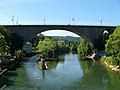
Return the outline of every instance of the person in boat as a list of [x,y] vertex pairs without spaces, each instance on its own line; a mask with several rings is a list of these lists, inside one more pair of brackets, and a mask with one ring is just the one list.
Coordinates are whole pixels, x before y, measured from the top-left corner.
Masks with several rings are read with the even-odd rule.
[[40,56],[39,61],[38,59],[39,63],[39,66],[40,64],[39,68],[45,70],[43,69],[48,69],[47,65],[44,58],[42,57],[44,56]]

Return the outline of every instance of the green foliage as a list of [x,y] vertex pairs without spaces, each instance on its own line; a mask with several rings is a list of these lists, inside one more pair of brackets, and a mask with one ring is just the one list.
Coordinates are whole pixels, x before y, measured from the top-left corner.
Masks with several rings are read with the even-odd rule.
[[77,42],[69,41],[69,45],[70,51],[77,51],[77,46],[78,48]]
[[91,50],[88,43],[83,39],[81,39],[79,46],[78,44],[78,48],[77,51],[78,49],[78,54],[82,57],[84,57],[88,55],[88,53],[89,55]]
[[14,52],[20,49],[22,49],[23,45],[23,38],[17,34],[15,33],[11,33],[11,31],[7,29],[2,26],[0,26],[0,33],[3,35],[7,45],[10,47],[10,53],[12,54],[16,53]]
[[5,38],[0,32],[0,53],[1,55],[5,55],[5,54],[8,50],[9,48],[6,41],[5,42]]
[[112,33],[109,37],[109,41],[108,39],[106,46],[105,44],[106,49],[105,50],[108,54],[114,56],[118,56],[118,55],[120,52],[120,26],[118,27],[117,27],[113,33],[113,35]]
[[41,38],[37,46],[37,50],[36,51],[41,53],[45,53],[43,54],[47,57],[54,57],[55,55],[56,53],[56,55],[59,54],[65,53],[73,51],[77,51],[77,48],[79,44],[79,42],[75,41],[71,41],[58,37],[57,38],[53,37],[44,36],[44,38],[42,41]]
[[106,62],[111,65],[117,65],[117,61],[112,57],[106,57]]
[[78,47],[78,54],[80,54],[82,56],[87,56],[88,44],[87,42],[82,39],[81,39],[80,43]]
[[50,57],[54,56],[55,53],[54,52],[56,48],[56,44],[55,41],[54,41],[49,38],[45,38],[43,41],[39,41],[38,45],[37,46],[37,52],[40,52],[45,54],[47,56],[45,57]]
[[57,50],[60,51],[65,51],[65,43],[64,42],[60,42],[58,43],[57,44],[57,48],[58,46]]
[[111,56],[112,56],[112,57],[114,61],[112,61],[112,59],[110,60],[115,63],[114,64],[119,61],[120,61],[120,26],[118,26],[113,33],[113,34],[110,35],[108,40],[107,41],[106,45],[104,46],[106,47],[105,51]]
[[32,43],[33,47],[36,47],[39,41],[42,41],[46,38],[42,35],[44,34],[37,34],[37,36],[33,36],[31,40],[29,41]]
[[7,29],[2,26],[0,26],[0,32],[5,38],[5,42],[6,40],[8,47],[10,45],[10,41],[11,37],[10,38],[11,34],[11,31]]
[[5,36],[5,38],[9,37],[11,34],[10,30],[7,29],[2,26],[0,26],[0,33]]
[[115,58],[111,56],[107,57],[101,57],[100,61],[101,60],[103,62],[105,62],[110,65],[117,65],[117,62],[119,61],[115,60]]
[[55,43],[57,44],[57,52],[58,54],[67,53],[69,50],[69,45],[66,44],[64,40],[62,41],[64,42],[59,42]]
[[21,50],[17,50],[16,52],[15,50],[16,59],[18,60],[23,58],[24,54],[25,53]]

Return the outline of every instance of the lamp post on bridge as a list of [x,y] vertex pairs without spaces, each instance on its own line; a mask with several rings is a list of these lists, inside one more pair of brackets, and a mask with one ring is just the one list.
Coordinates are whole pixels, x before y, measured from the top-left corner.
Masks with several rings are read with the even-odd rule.
[[45,17],[43,17],[43,20],[45,26]]
[[14,15],[13,13],[12,20],[14,26]]
[[73,16],[72,20],[74,25],[75,25],[75,20]]
[[72,25],[71,24],[75,25],[75,21],[74,17],[73,17],[69,19],[68,25]]
[[102,27],[102,17],[100,17],[100,23]]

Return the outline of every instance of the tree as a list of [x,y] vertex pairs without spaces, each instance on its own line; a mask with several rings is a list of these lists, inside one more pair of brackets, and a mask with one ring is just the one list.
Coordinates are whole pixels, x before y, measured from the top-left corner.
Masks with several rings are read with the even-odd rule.
[[38,34],[35,36],[34,35],[30,41],[32,43],[33,47],[36,47],[39,41],[43,41],[44,39],[44,38],[43,34],[40,33]]
[[0,26],[0,33],[6,37],[6,38],[11,35],[11,31],[7,29],[2,26]]
[[81,39],[80,43],[78,47],[78,54],[82,56],[86,56],[87,54],[88,47],[88,43],[82,39]]
[[5,40],[6,41],[8,46],[10,46],[11,41],[10,40],[11,36],[10,38],[11,34],[11,31],[7,29],[2,26],[0,26],[0,33],[4,36]]
[[107,53],[108,54],[111,56],[113,57],[111,58],[113,58],[117,61],[115,62],[119,61],[120,55],[120,26],[118,26],[113,33],[113,34],[110,35],[108,40],[107,41],[106,45],[105,46],[106,49],[105,50]]
[[6,41],[5,42],[5,38],[0,32],[0,54],[4,56],[6,52],[7,52],[9,48]]
[[79,46],[78,44],[78,48],[77,51],[78,49],[78,54],[82,57],[84,57],[91,53],[91,49],[88,43],[83,39],[81,39]]
[[55,41],[54,41],[49,38],[45,38],[43,41],[39,41],[38,45],[37,46],[37,52],[40,52],[45,54],[47,58],[48,57],[53,57],[55,53],[54,52],[56,48],[56,44]]

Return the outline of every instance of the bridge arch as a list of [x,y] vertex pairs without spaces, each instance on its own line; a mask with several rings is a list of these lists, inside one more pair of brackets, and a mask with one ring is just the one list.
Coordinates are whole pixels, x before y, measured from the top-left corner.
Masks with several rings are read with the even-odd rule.
[[[63,28],[50,28],[52,29],[41,30],[34,34],[37,35],[38,33],[42,33],[43,32],[53,30],[51,31],[58,30],[59,30],[71,32],[79,36],[85,40],[86,41],[87,41],[91,48],[93,51],[93,49],[95,46],[94,45],[90,40],[90,39],[83,35],[82,34],[81,32],[76,32],[75,30],[68,28],[69,29]],[[31,36],[30,38],[32,38]]]
[[23,38],[25,42],[28,41],[31,36],[36,35],[41,32],[43,32],[49,30],[59,30],[57,29],[62,30],[66,30],[74,33],[80,36],[88,42],[92,49],[95,49],[93,48],[97,46],[95,46],[95,41],[102,35],[105,30],[106,30],[110,33],[111,33],[115,30],[116,26],[96,26],[80,25],[4,25],[4,27],[5,27],[13,32],[17,33],[18,34],[23,37]]

